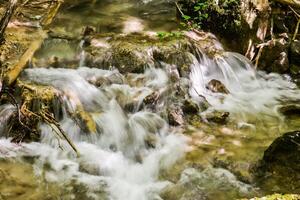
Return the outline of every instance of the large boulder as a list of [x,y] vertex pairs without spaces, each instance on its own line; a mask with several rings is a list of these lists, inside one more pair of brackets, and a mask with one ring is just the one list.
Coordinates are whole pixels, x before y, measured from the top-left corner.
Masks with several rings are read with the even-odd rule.
[[289,47],[287,39],[283,37],[280,38],[271,40],[264,44],[262,48],[261,55],[259,58],[258,67],[262,70],[266,70],[267,72],[271,72],[284,73],[288,71],[289,67],[288,51]]
[[289,132],[278,138],[272,143],[264,153],[263,159],[266,169],[273,171],[275,170],[278,171],[284,170],[282,172],[292,171],[296,172],[296,171],[300,172],[300,131],[296,131],[292,132]]
[[175,66],[181,78],[182,77],[189,77],[190,67],[195,61],[195,57],[199,57],[202,53],[212,57],[216,54],[224,51],[221,45],[213,34],[197,31],[188,31],[186,32],[165,32],[161,33],[149,32],[144,32],[124,34],[116,34],[112,33],[91,35],[85,38],[89,43],[84,47],[85,55],[85,64],[90,67],[109,69],[113,67],[117,68],[121,73],[142,73],[146,68],[153,67],[162,68],[167,66]]
[[[171,36],[167,38],[160,38],[155,35],[151,35],[142,33],[134,33],[126,35],[104,34],[93,35],[90,39],[91,44],[85,48],[86,54],[86,65],[92,67],[108,69],[115,66],[121,73],[139,73],[144,72],[144,69],[152,66],[156,66],[160,67],[161,62],[178,66],[182,68],[192,63],[192,59],[188,53],[190,43],[188,39],[182,36]],[[180,57],[180,59],[176,58]]]
[[264,153],[263,157],[258,166],[255,170],[261,187],[272,188],[272,192],[283,192],[289,193],[300,192],[300,172],[300,131],[292,131],[294,132],[289,132],[276,139],[267,149]]

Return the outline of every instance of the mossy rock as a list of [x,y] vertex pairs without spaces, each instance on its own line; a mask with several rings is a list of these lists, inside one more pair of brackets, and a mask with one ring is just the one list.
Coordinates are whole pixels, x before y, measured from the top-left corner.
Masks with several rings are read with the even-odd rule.
[[142,73],[147,67],[163,67],[162,63],[164,63],[177,66],[179,72],[181,76],[187,77],[190,71],[190,67],[193,62],[193,55],[197,56],[199,52],[195,52],[195,49],[199,48],[210,55],[217,48],[215,44],[216,38],[206,36],[203,32],[204,36],[199,41],[195,41],[186,34],[183,34],[179,36],[161,38],[156,35],[150,35],[146,33],[133,33],[128,35],[116,34],[97,34],[89,37],[90,45],[85,48],[86,54],[86,66],[107,69],[114,67],[118,69],[122,73]]
[[300,139],[300,131],[292,131],[284,134],[280,137],[274,140],[274,141],[266,150],[261,161],[257,165],[254,169],[254,171],[257,177],[257,181],[261,187],[274,188],[274,192],[296,193],[300,192],[299,188],[300,186],[299,180],[300,162],[300,151],[299,147]]
[[[296,194],[274,194],[270,195],[262,197],[256,197],[249,199],[248,200],[298,200],[300,199],[300,195]],[[248,199],[240,199],[242,200],[246,200]]]

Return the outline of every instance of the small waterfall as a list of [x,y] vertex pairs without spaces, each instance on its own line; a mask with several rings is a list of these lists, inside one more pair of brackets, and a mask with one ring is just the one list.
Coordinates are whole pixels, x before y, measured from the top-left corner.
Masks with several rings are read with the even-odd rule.
[[83,40],[81,40],[79,44],[79,48],[80,52],[79,57],[79,67],[84,67],[85,65],[86,53],[84,49],[83,48],[85,41]]
[[[236,53],[229,52],[225,52],[211,59],[204,54],[200,60],[194,59],[194,62],[191,67],[190,80],[191,80],[190,95],[197,100],[200,101],[203,95],[212,106],[208,111],[215,110],[227,111],[239,121],[244,122],[254,118],[273,116],[281,118],[282,117],[278,112],[277,108],[281,105],[283,101],[287,102],[290,101],[292,102],[300,99],[300,95],[299,91],[294,83],[292,83],[289,77],[273,73],[267,74],[261,71],[255,71],[253,66],[248,59],[243,56]],[[212,91],[207,88],[207,84],[214,79],[223,83],[229,92],[229,94],[217,93]]]
[[[159,192],[171,183],[158,180],[159,171],[169,167],[184,155],[185,143],[184,137],[170,130],[167,123],[157,114],[144,110],[134,109],[131,113],[124,110],[125,104],[133,102],[137,107],[144,97],[154,91],[167,87],[168,79],[166,73],[160,69],[149,69],[142,75],[145,82],[144,86],[135,88],[127,85],[124,77],[116,70],[111,71],[84,67],[76,69],[44,68],[26,69],[22,77],[23,81],[52,86],[61,92],[64,100],[63,111],[63,116],[60,122],[62,129],[66,132],[80,152],[80,157],[76,157],[66,142],[58,139],[47,124],[40,124],[41,136],[41,143],[34,143],[15,145],[7,139],[0,139],[1,148],[0,157],[14,157],[21,158],[25,156],[34,157],[34,167],[36,174],[43,176],[48,182],[55,182],[64,186],[75,183],[88,188],[88,196],[94,199],[136,200],[159,199]],[[85,133],[74,121],[66,110],[75,111],[77,106],[82,106],[92,117],[96,124],[96,133]],[[6,106],[1,109],[1,114],[10,112],[11,106]],[[104,83],[110,80],[109,84],[102,84],[98,87],[92,84],[98,81]],[[104,192],[106,197],[98,194]]]
[[[225,52],[220,44],[213,35],[190,32],[185,34],[190,40],[184,44],[185,48],[175,47],[166,52],[166,56],[160,56],[165,52],[152,47],[144,51],[134,53],[146,63],[142,67],[146,68],[144,73],[132,73],[122,74],[116,69],[105,70],[85,67],[85,59],[87,51],[83,50],[83,40],[80,44],[80,60],[78,69],[56,68],[31,68],[24,71],[21,77],[22,82],[53,87],[59,94],[61,105],[55,105],[54,114],[61,127],[79,151],[80,156],[76,156],[68,143],[55,133],[55,129],[48,124],[43,123],[39,124],[41,140],[38,144],[34,142],[18,144],[13,143],[8,139],[0,138],[0,158],[9,158],[25,161],[29,156],[36,174],[43,178],[47,182],[54,182],[67,190],[75,185],[84,189],[87,199],[136,200],[144,200],[161,199],[160,192],[172,183],[158,179],[160,171],[168,168],[184,156],[186,150],[194,150],[187,147],[187,138],[181,134],[182,130],[171,128],[163,117],[170,113],[164,113],[170,103],[180,108],[190,96],[200,103],[205,98],[211,106],[205,111],[199,114],[203,117],[214,110],[229,112],[231,117],[240,124],[247,124],[255,127],[255,122],[267,118],[283,120],[277,108],[285,102],[300,100],[300,92],[288,77],[273,73],[269,74],[259,71],[255,71],[250,61],[243,56],[233,52]],[[0,136],[6,136],[8,122],[16,110],[11,104],[0,105]],[[218,80],[227,90],[223,93],[210,90],[207,84],[212,80]],[[197,47],[199,41],[204,41],[205,45],[215,53],[213,59]],[[211,173],[227,174],[230,180],[235,176],[219,169]],[[85,124],[92,122],[93,128],[89,129],[82,126],[82,120]],[[188,68],[191,60],[189,80],[186,76],[187,72],[182,68]],[[197,107],[195,112],[186,114],[194,117],[198,111]],[[144,103],[148,96],[153,103]],[[79,117],[88,116],[85,122]],[[194,174],[187,170],[182,174]],[[204,175],[210,174],[209,170],[204,171]],[[159,56],[154,56],[154,49]],[[212,176],[213,181],[219,176]],[[185,62],[178,62],[181,58]]]

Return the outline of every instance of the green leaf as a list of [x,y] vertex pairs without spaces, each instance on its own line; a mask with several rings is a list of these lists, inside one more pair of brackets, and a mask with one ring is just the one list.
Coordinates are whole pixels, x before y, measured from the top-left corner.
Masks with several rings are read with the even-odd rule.
[[198,11],[202,8],[199,6],[195,6],[194,9],[194,11]]
[[184,15],[182,16],[184,20],[188,20],[192,18],[191,17],[187,15]]

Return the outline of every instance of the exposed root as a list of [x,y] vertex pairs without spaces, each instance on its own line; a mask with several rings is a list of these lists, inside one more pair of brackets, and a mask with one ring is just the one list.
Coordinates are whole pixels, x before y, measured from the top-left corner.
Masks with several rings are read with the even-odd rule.
[[[22,81],[18,81],[17,85],[21,90],[21,101],[22,103],[20,109],[18,108],[21,117],[24,121],[24,123],[19,120],[19,122],[12,125],[17,128],[17,124],[20,124],[28,129],[21,133],[21,137],[19,133],[13,136],[16,137],[15,141],[22,141],[28,133],[33,132],[38,135],[36,128],[40,122],[48,124],[54,132],[56,137],[59,141],[59,145],[61,139],[65,139],[79,157],[79,152],[73,143],[69,138],[55,118],[53,112],[53,104],[54,104],[53,100],[58,100],[60,95],[59,91],[58,91],[51,87],[47,86],[37,86],[24,83]],[[60,144],[60,148],[62,148]]]
[[300,23],[300,14],[295,11],[290,5],[289,7],[291,11],[292,9],[292,11],[297,19],[298,20],[296,26],[292,40],[295,40],[298,34],[299,27]]
[[38,114],[42,119],[44,122],[48,124],[57,135],[58,137],[63,136],[63,137],[69,144],[73,150],[74,150],[78,157],[80,156],[80,154],[78,150],[74,144],[69,138],[62,128],[61,129],[60,125],[51,114],[47,113],[49,112],[42,111],[42,112]]
[[292,40],[295,40],[298,34],[299,27],[300,23],[300,18],[299,18],[296,26],[294,34]]

